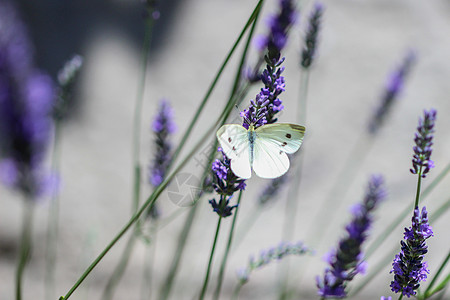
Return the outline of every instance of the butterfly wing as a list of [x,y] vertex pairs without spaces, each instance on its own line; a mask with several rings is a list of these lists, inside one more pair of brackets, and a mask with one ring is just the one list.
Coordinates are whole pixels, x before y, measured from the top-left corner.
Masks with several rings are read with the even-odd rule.
[[286,153],[294,153],[300,148],[304,135],[305,128],[302,126],[294,124],[269,124],[260,127],[255,130],[255,137],[253,149],[253,156],[252,167],[256,174],[263,178],[276,178],[286,173],[290,165],[289,159]]
[[296,152],[300,147],[302,143],[305,131],[305,127],[296,124],[282,123],[277,124],[268,124],[260,127],[255,130],[257,138],[265,140],[270,140],[279,146],[279,149],[284,152],[291,154]]
[[253,153],[253,158],[252,167],[254,171],[259,177],[266,178],[275,178],[280,176],[287,172],[289,168],[290,164],[287,154],[279,149],[279,144],[275,140],[271,140],[263,139],[257,137],[254,142]]
[[251,177],[251,168],[249,151],[249,143],[247,130],[243,126],[235,124],[230,124],[224,125],[217,131],[217,137],[220,144],[224,152],[231,161],[231,169],[235,175],[241,178],[247,179]]

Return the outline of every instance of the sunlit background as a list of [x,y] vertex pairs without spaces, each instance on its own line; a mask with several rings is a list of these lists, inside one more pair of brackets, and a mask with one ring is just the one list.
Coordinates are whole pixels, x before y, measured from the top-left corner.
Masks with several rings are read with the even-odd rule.
[[[316,299],[315,275],[323,275],[323,256],[343,235],[344,226],[350,219],[349,206],[362,200],[368,178],[373,173],[384,174],[388,190],[388,199],[378,208],[372,234],[379,233],[407,205],[413,206],[417,178],[410,173],[414,132],[424,109],[436,108],[438,112],[433,157],[436,166],[422,183],[426,188],[449,163],[450,93],[450,2],[445,0],[376,0],[368,1],[350,0],[324,1],[325,10],[317,57],[310,74],[306,119],[307,132],[302,149],[304,155],[301,181],[292,178],[293,184],[299,184],[293,243],[302,240],[317,250],[314,257],[289,257],[254,272],[241,292],[241,299],[276,299],[282,272],[289,264],[289,283],[295,291],[293,299]],[[132,210],[132,118],[140,75],[142,42],[144,33],[144,8],[140,1],[109,0],[79,1],[16,1],[36,48],[36,63],[53,77],[66,60],[76,53],[84,56],[84,63],[62,134],[60,226],[56,274],[56,299],[67,292],[85,269],[130,218]],[[159,19],[155,24],[145,89],[142,125],[143,201],[153,191],[147,183],[148,165],[152,158],[153,142],[150,126],[160,99],[165,97],[173,105],[177,127],[173,142],[179,141],[217,71],[253,9],[257,1],[217,0],[161,0]],[[270,181],[254,177],[248,181],[239,212],[237,231],[259,213],[255,223],[243,240],[232,250],[222,293],[222,299],[229,299],[237,281],[236,270],[247,265],[249,256],[281,243],[288,194],[286,187],[261,213],[257,208],[257,196]],[[158,299],[159,288],[166,275],[174,254],[177,239],[188,210],[173,203],[165,191],[158,200],[163,219],[179,211],[178,218],[159,228],[154,238],[157,247],[151,250],[142,242],[137,243],[125,274],[113,299],[139,299],[142,286],[142,265],[147,251],[155,251],[152,281],[153,299]],[[324,215],[318,213],[357,143],[367,130],[368,120],[378,105],[390,73],[399,66],[409,51],[413,51],[417,58],[402,92],[364,160],[353,162],[360,167],[344,198],[337,194],[332,201],[340,203]],[[171,299],[193,299],[201,287],[218,218],[208,202],[214,194],[202,197]],[[0,185],[0,299],[14,299],[14,275],[20,236],[22,198],[17,194]],[[286,92],[282,96],[285,108],[279,119],[283,122],[298,122],[301,69],[299,64],[302,40],[313,1],[302,1],[300,19],[292,29],[285,55]],[[43,273],[49,198],[43,198],[38,204],[33,230],[34,250],[25,274],[24,299],[44,299]],[[218,84],[185,148],[190,149],[218,117],[228,98],[241,47]],[[70,299],[100,299],[103,289],[123,250],[128,234],[114,247]],[[450,213],[446,213],[432,224],[435,236],[428,240],[429,252],[425,257],[433,274],[449,250]],[[355,299],[375,299],[390,295],[390,262]],[[404,227],[410,225],[409,216],[394,231],[369,261],[369,269],[394,248],[399,249]],[[430,215],[447,200],[450,194],[449,179],[445,179],[425,200]],[[216,133],[212,130],[210,137],[182,172],[199,178],[206,159],[203,151],[211,146]],[[211,279],[212,292],[232,219],[226,218],[223,225]],[[267,33],[267,17],[278,10],[276,0],[265,3],[257,34]],[[252,87],[241,106],[246,107],[262,87],[259,83]],[[313,233],[317,226],[325,227],[320,245]],[[256,63],[258,51],[252,46],[248,64]],[[364,277],[358,276],[350,286],[356,286]],[[236,120],[240,111],[234,110],[231,117]],[[190,193],[189,188],[183,187],[180,193]]]

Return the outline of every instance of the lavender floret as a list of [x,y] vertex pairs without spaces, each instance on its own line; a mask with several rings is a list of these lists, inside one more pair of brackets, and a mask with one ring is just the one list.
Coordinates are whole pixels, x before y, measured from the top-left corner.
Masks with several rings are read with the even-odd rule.
[[354,206],[352,211],[353,215],[353,220],[346,227],[346,236],[339,243],[338,250],[333,250],[328,254],[327,261],[330,265],[325,270],[324,278],[317,277],[316,279],[318,290],[318,294],[323,298],[342,298],[346,296],[346,284],[350,281],[359,273],[364,273],[366,264],[363,260],[362,245],[367,237],[369,229],[373,221],[373,211],[377,206],[379,202],[385,198],[385,193],[383,179],[381,176],[372,176],[369,182],[365,198],[362,204]]
[[405,227],[404,238],[401,242],[401,250],[399,254],[395,256],[390,273],[394,273],[394,279],[390,285],[392,291],[396,293],[401,293],[409,298],[411,296],[416,295],[416,291],[420,285],[420,281],[425,281],[429,272],[427,263],[423,261],[424,256],[428,251],[428,247],[424,241],[434,235],[432,229],[428,222],[427,210],[424,206],[420,215],[419,208],[416,206],[412,220],[412,226],[406,229]]
[[434,162],[430,159],[432,152],[431,146],[433,145],[432,139],[433,140],[434,127],[436,119],[436,110],[432,109],[429,111],[424,111],[424,117],[419,119],[419,125],[415,134],[415,138],[414,140],[416,145],[413,148],[414,152],[412,161],[413,167],[410,171],[414,174],[418,174],[424,178],[425,178],[430,169],[434,167]]

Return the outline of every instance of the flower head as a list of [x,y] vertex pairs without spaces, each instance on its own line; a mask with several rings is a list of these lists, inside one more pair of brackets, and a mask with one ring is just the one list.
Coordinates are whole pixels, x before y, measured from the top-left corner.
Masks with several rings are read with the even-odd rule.
[[310,67],[315,57],[317,46],[317,38],[320,30],[324,8],[323,4],[319,2],[316,2],[309,18],[309,25],[306,33],[305,40],[305,45],[302,52],[302,56],[301,63],[302,67],[306,69]]
[[52,122],[50,116],[54,101],[55,92],[52,80],[40,71],[36,69],[32,63],[32,51],[24,28],[12,6],[2,1],[0,8],[0,155],[3,160],[1,173],[4,181],[12,187],[31,197],[35,197],[42,193],[47,186],[47,181],[43,174],[42,165],[50,135]]
[[231,161],[225,154],[220,146],[218,150],[222,155],[222,159],[217,159],[213,162],[212,167],[212,174],[213,176],[212,185],[214,189],[220,198],[218,203],[214,198],[208,202],[212,205],[214,211],[223,217],[227,217],[231,215],[234,208],[237,207],[236,205],[232,206],[229,205],[229,202],[235,192],[244,190],[246,186],[245,180],[240,178],[235,175],[231,169],[230,165]]
[[262,39],[260,45],[261,49],[267,49],[267,54],[265,55],[266,67],[261,74],[260,78],[264,85],[255,99],[250,101],[250,107],[240,113],[244,120],[243,126],[248,129],[251,123],[256,128],[265,124],[270,124],[277,121],[275,115],[281,111],[284,107],[279,96],[285,89],[285,80],[282,74],[285,68],[280,65],[284,62],[284,57],[281,57],[281,51],[284,47],[287,41],[288,32],[291,26],[294,22],[297,14],[293,0],[281,0],[280,3],[281,8],[279,14],[271,18],[269,24],[270,28],[270,32],[268,36]]
[[427,263],[423,261],[424,255],[429,251],[425,241],[433,235],[432,229],[428,222],[427,212],[425,207],[421,208],[423,212],[419,213],[419,208],[416,206],[412,219],[412,226],[406,229],[405,227],[404,238],[401,242],[401,252],[395,256],[390,273],[394,273],[394,280],[392,281],[390,286],[392,291],[396,293],[402,293],[402,295],[409,297],[416,294],[416,290],[420,287],[420,281],[425,281],[429,272]]
[[416,60],[415,52],[409,51],[406,55],[399,67],[394,70],[389,76],[384,90],[381,99],[379,106],[375,111],[374,114],[369,122],[369,132],[373,134],[377,133],[389,111],[403,89],[406,80]]
[[247,267],[239,269],[237,273],[238,278],[241,284],[245,284],[249,279],[251,273],[255,270],[263,267],[274,261],[278,261],[289,255],[301,255],[314,252],[306,246],[305,246],[303,242],[298,242],[294,244],[286,242],[281,242],[278,246],[270,248],[266,250],[262,250],[259,255],[256,259],[252,256],[250,257],[249,262]]
[[415,134],[415,138],[414,140],[416,145],[413,148],[414,152],[412,161],[413,167],[410,171],[414,174],[418,174],[423,177],[426,177],[426,175],[434,166],[434,162],[430,159],[432,151],[431,147],[433,144],[432,139],[433,141],[434,126],[436,118],[436,110],[432,109],[429,111],[424,111],[424,115],[423,119],[419,119],[419,125]]
[[383,185],[383,178],[380,176],[372,176],[369,182],[365,198],[362,204],[352,207],[353,218],[351,223],[346,226],[346,236],[340,241],[337,249],[331,251],[328,255],[326,260],[330,266],[325,269],[324,276],[315,278],[319,289],[318,293],[321,297],[326,298],[333,297],[342,298],[346,296],[346,284],[353,279],[356,274],[364,272],[366,264],[362,259],[363,255],[361,250],[363,242],[366,240],[369,229],[373,221],[372,213],[378,204],[385,196],[385,191]]

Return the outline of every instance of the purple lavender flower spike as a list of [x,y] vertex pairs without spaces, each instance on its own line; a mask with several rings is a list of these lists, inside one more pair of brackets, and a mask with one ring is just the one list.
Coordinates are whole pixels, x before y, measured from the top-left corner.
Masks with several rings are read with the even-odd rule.
[[403,88],[406,80],[416,60],[416,56],[413,51],[409,51],[403,61],[401,65],[390,74],[383,93],[379,107],[376,110],[369,123],[368,129],[371,134],[376,134],[381,126],[387,114],[388,114]]
[[390,296],[387,297],[381,296],[380,300],[392,300],[392,297]]
[[323,298],[342,298],[346,296],[346,284],[350,281],[359,273],[363,273],[365,269],[365,262],[362,260],[363,256],[361,250],[363,242],[367,239],[367,233],[373,221],[372,213],[377,206],[379,202],[385,198],[385,193],[383,179],[381,176],[372,176],[369,182],[365,198],[362,204],[352,207],[353,220],[346,227],[346,237],[341,240],[337,249],[330,252],[327,258],[329,265],[325,270],[323,278],[317,276],[316,280],[318,289],[318,294]]
[[408,228],[405,228],[404,238],[401,242],[401,250],[399,254],[395,256],[390,273],[394,273],[394,279],[390,285],[392,291],[396,293],[401,293],[409,298],[411,296],[416,295],[416,291],[420,285],[419,281],[425,281],[429,272],[427,263],[423,261],[424,256],[428,251],[428,247],[424,241],[434,235],[432,229],[428,222],[427,212],[425,207],[421,208],[423,212],[419,213],[419,208],[416,206],[412,220],[412,226]]
[[31,198],[35,198],[41,194],[47,185],[42,166],[50,134],[52,124],[50,116],[51,110],[54,104],[55,94],[53,83],[49,77],[36,69],[32,63],[32,50],[24,26],[20,21],[12,5],[3,1],[0,5],[0,155],[4,163],[0,164],[5,168],[0,172],[7,181],[8,185],[20,191]]
[[305,45],[302,54],[301,63],[302,67],[306,69],[310,67],[315,58],[317,47],[317,40],[321,25],[324,8],[323,4],[319,2],[316,2],[309,18],[309,25],[306,33],[305,40]]
[[214,199],[210,200],[209,203],[213,206],[213,211],[219,214],[220,216],[225,217],[231,216],[233,208],[236,208],[236,205],[232,206],[229,205],[229,202],[235,192],[244,190],[246,186],[245,180],[238,177],[232,172],[230,165],[230,161],[219,146],[218,151],[222,153],[222,159],[216,159],[212,165],[213,181],[212,186],[213,184],[214,189],[220,198],[218,202]]
[[247,268],[242,268],[238,270],[237,274],[239,282],[243,285],[249,281],[250,274],[255,270],[263,267],[269,264],[274,261],[278,261],[282,259],[287,256],[296,255],[312,254],[315,252],[308,247],[304,245],[301,241],[294,244],[286,242],[281,242],[278,246],[270,248],[266,250],[262,250],[257,258],[250,256]]
[[170,154],[172,147],[168,137],[175,132],[176,128],[173,119],[173,111],[168,101],[164,99],[159,102],[158,112],[152,124],[152,130],[155,136],[156,153],[151,166],[149,180],[150,184],[155,187],[159,185],[164,179],[168,166],[171,161],[171,156]]
[[271,18],[269,23],[270,31],[268,36],[259,40],[259,46],[263,49],[267,49],[267,54],[265,55],[266,67],[263,71],[260,77],[264,85],[260,92],[255,99],[251,101],[250,107],[240,113],[244,120],[243,126],[248,130],[250,123],[256,128],[265,124],[270,124],[277,121],[275,115],[281,111],[284,107],[279,96],[285,89],[285,80],[282,74],[285,68],[280,66],[285,60],[281,56],[281,51],[286,44],[288,32],[291,26],[295,21],[297,14],[293,0],[281,0],[280,3],[281,8],[279,14]]
[[431,147],[433,144],[432,140],[433,140],[434,127],[436,119],[436,110],[432,109],[429,111],[424,111],[424,115],[423,119],[419,119],[419,125],[415,134],[415,138],[414,140],[416,145],[413,148],[414,152],[412,161],[413,167],[410,171],[414,174],[418,174],[424,178],[425,178],[430,169],[434,167],[434,162],[430,159],[432,151]]
[[[176,128],[173,119],[173,111],[168,101],[164,99],[162,99],[159,104],[158,112],[152,124],[152,130],[155,136],[155,144],[156,152],[149,170],[149,183],[154,187],[160,185],[165,178],[167,170],[171,162],[171,152],[172,146],[170,142],[170,136],[175,132]],[[149,208],[148,215],[155,219],[158,218],[160,214],[156,205],[156,202]]]

